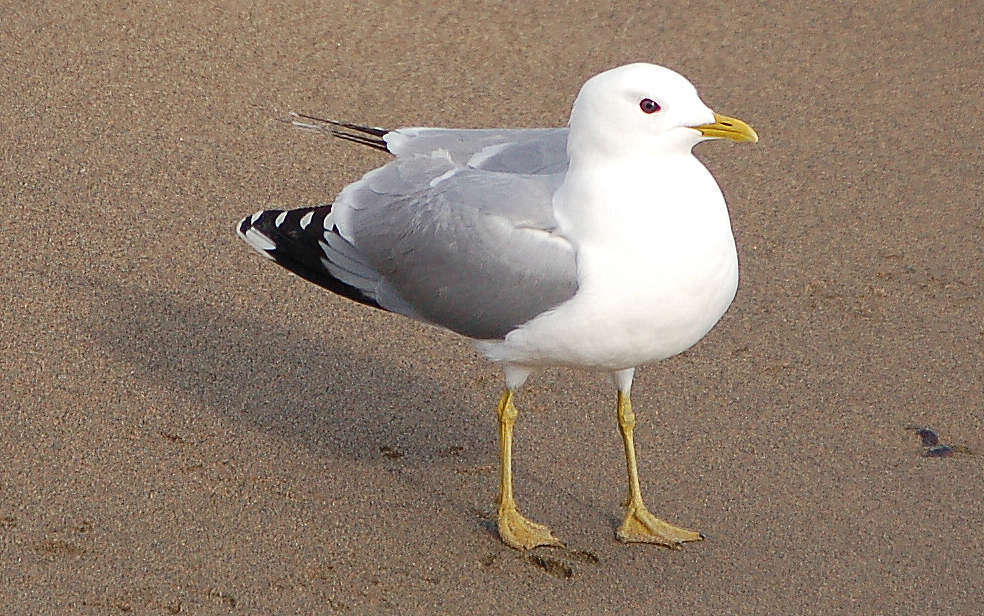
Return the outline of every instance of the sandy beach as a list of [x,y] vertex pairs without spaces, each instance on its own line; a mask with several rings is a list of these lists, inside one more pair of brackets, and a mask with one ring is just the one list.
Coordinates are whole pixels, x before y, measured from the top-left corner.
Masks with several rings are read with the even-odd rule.
[[[785,3],[640,4],[449,2],[423,8],[413,3],[165,3],[140,0],[125,8],[105,3],[8,3],[0,32],[2,242],[0,328],[0,608],[2,614],[981,614],[984,598],[984,68],[980,8],[968,3],[872,2],[854,6]],[[642,488],[655,514],[708,536],[678,551],[616,542],[626,478],[609,377],[559,369],[536,375],[520,398],[514,457],[517,497],[526,514],[551,526],[568,548],[517,552],[501,544],[494,530],[498,456],[496,410],[502,374],[454,334],[335,297],[260,258],[236,237],[235,222],[256,210],[328,203],[342,187],[388,159],[386,154],[290,127],[291,110],[376,126],[536,127],[564,125],[581,83],[602,70],[636,60],[663,64],[689,77],[712,109],[748,121],[761,135],[757,145],[714,142],[695,149],[725,191],[738,244],[742,278],[734,305],[710,334],[685,354],[638,369],[633,390]],[[913,428],[932,427],[950,451],[925,448]]]

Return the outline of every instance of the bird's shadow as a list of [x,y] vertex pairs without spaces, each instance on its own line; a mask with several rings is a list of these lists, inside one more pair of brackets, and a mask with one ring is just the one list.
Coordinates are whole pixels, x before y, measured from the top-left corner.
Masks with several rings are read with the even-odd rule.
[[[86,334],[93,345],[131,366],[134,389],[153,388],[190,400],[218,416],[245,422],[324,456],[356,460],[400,458],[400,464],[421,464],[430,456],[452,452],[461,459],[472,454],[483,460],[487,452],[473,452],[473,445],[487,442],[494,429],[493,401],[485,401],[487,409],[461,404],[462,394],[424,369],[417,374],[384,353],[361,352],[331,332],[330,315],[317,320],[329,327],[291,327],[291,321],[265,321],[193,294],[176,295],[144,285],[100,278],[79,279],[81,300],[91,305],[81,311]],[[411,451],[424,432],[431,451]]]

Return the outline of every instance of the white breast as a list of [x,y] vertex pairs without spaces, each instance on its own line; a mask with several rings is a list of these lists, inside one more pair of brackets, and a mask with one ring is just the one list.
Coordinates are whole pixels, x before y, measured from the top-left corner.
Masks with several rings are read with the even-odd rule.
[[[554,202],[560,228],[578,249],[578,292],[572,299],[520,326],[500,342],[479,342],[479,349],[491,359],[525,365],[565,365],[610,370],[622,369],[676,355],[699,341],[722,316],[735,296],[738,279],[737,254],[725,202],[715,181],[695,157],[688,155],[662,164],[658,170],[624,168],[604,170],[608,177],[579,177],[572,173]],[[617,191],[595,191],[596,186],[619,186]]]

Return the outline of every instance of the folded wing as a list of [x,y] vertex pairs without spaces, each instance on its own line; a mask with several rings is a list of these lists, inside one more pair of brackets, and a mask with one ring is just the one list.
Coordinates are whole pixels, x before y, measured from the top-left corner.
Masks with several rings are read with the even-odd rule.
[[[566,171],[566,129],[465,130],[413,128],[394,131],[365,129],[368,138],[383,142],[398,158],[345,188],[333,205],[283,212],[262,212],[241,221],[239,232],[251,245],[303,277],[357,301],[427,321],[476,339],[502,339],[510,330],[572,297],[577,288],[575,254],[570,242],[556,234],[551,200]],[[342,125],[357,132],[361,127]]]

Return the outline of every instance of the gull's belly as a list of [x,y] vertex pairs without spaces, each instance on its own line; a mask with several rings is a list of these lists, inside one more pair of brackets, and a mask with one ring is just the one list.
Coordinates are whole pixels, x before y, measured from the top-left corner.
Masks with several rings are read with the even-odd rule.
[[601,261],[595,264],[597,272],[587,272],[576,295],[565,303],[535,318],[508,334],[503,342],[479,344],[479,349],[494,360],[533,366],[564,365],[607,370],[618,370],[666,358],[686,350],[702,338],[719,320],[734,298],[738,281],[737,256],[729,227],[727,236],[705,246],[703,250],[650,255],[648,259],[631,260],[634,266],[626,269],[626,254],[616,258],[621,267]]

